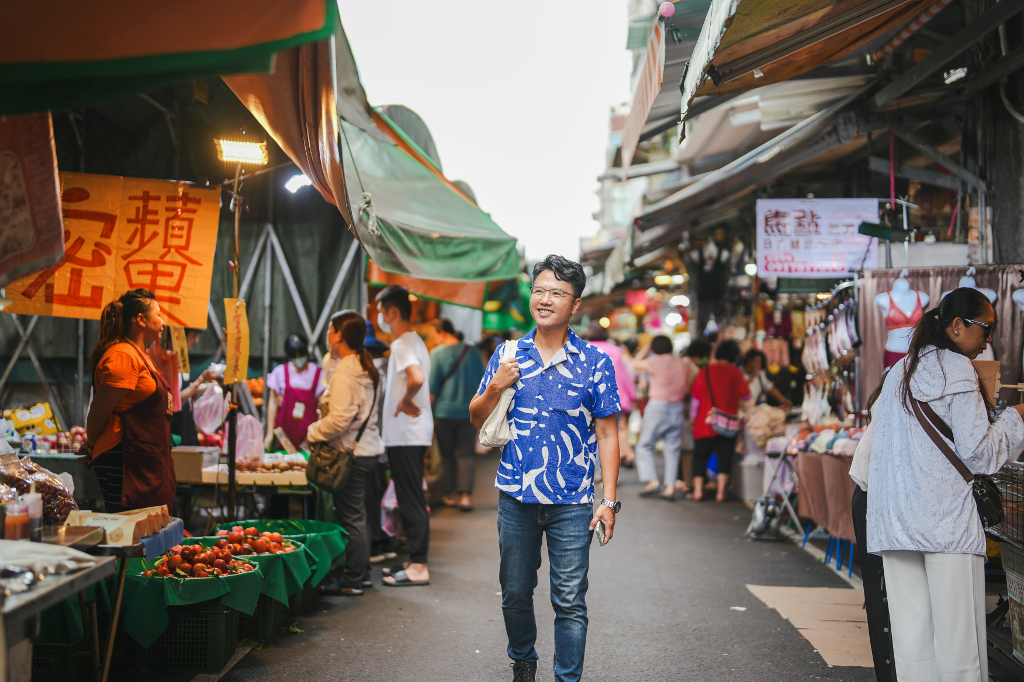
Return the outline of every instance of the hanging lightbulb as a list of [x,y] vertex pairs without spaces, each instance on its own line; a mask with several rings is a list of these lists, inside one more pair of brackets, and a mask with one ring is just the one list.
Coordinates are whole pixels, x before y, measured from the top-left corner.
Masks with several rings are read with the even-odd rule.
[[758,269],[756,263],[747,263],[744,268],[744,271],[748,276],[753,277],[757,275]]
[[290,192],[294,194],[301,188],[305,186],[311,186],[312,184],[311,180],[303,174],[298,174],[291,177],[285,184],[285,188]]

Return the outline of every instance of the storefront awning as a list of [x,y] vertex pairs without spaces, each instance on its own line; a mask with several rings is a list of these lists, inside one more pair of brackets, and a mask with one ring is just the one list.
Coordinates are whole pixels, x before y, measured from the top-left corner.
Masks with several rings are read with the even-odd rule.
[[739,92],[787,80],[847,54],[857,47],[912,19],[931,4],[933,0],[797,0],[781,3],[776,0],[714,0],[683,77],[681,114],[684,120],[695,97]]
[[515,238],[509,236],[463,193],[445,180],[436,169],[427,165],[398,145],[385,142],[342,119],[341,124],[345,180],[353,216],[352,224],[362,245],[376,264],[386,271],[435,280],[462,281],[485,281],[513,278],[519,274],[519,259]]
[[274,53],[331,36],[338,20],[336,3],[323,0],[295,0],[285,3],[274,0],[251,0],[240,2],[185,0],[172,5],[114,0],[91,2],[60,0],[53,2],[6,3],[0,28],[0,115],[82,107],[123,98],[182,81],[238,73],[268,73],[274,69]]
[[844,108],[863,93],[866,88],[861,88],[840,101],[799,123],[718,170],[711,173],[669,197],[651,206],[635,220],[637,231],[633,239],[633,258],[649,253],[673,240],[690,226],[690,219],[696,219],[701,213],[721,207],[740,192],[751,191],[764,182],[845,142],[852,133],[837,128],[836,122]]

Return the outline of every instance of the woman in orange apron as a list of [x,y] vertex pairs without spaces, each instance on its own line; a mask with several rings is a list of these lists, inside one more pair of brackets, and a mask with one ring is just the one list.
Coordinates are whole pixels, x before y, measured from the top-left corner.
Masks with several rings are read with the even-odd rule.
[[145,349],[160,338],[163,326],[159,305],[150,290],[134,289],[107,305],[101,316],[99,338],[90,358],[93,379],[94,393],[87,421],[88,436],[85,451],[97,476],[107,512],[115,512],[162,504],[174,510],[176,478],[171,451],[170,429],[172,410],[170,387],[145,353]]

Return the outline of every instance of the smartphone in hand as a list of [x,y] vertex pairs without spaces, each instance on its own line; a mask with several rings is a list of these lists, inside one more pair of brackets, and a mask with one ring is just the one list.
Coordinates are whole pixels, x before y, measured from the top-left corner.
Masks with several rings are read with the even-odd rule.
[[595,530],[600,546],[604,546],[606,543],[606,527],[602,520],[598,520]]

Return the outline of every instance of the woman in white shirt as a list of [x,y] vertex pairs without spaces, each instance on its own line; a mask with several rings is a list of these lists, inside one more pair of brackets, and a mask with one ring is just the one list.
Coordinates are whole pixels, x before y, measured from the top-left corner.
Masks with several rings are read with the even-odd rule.
[[350,536],[343,575],[339,580],[322,588],[322,593],[330,595],[361,595],[370,582],[370,546],[364,501],[366,482],[384,448],[380,434],[378,405],[381,397],[380,375],[364,345],[367,330],[365,318],[348,316],[338,329],[333,319],[328,338],[334,354],[338,359],[326,397],[327,412],[322,418],[309,426],[306,437],[310,443],[325,442],[337,449],[352,449],[354,453],[350,476],[344,489],[334,496],[335,512]]
[[971,361],[985,350],[995,324],[995,313],[988,299],[975,289],[959,288],[923,316],[916,325],[908,355],[893,366],[872,409],[874,417],[866,517],[867,551],[882,556],[889,603],[896,670],[900,682],[948,680],[979,682],[988,681],[984,583],[985,535],[970,486],[927,434],[913,411],[913,400],[925,403],[952,429],[953,441],[946,441],[972,473],[991,475],[1024,449],[1024,406],[1015,406],[990,421],[991,398],[985,394]]

